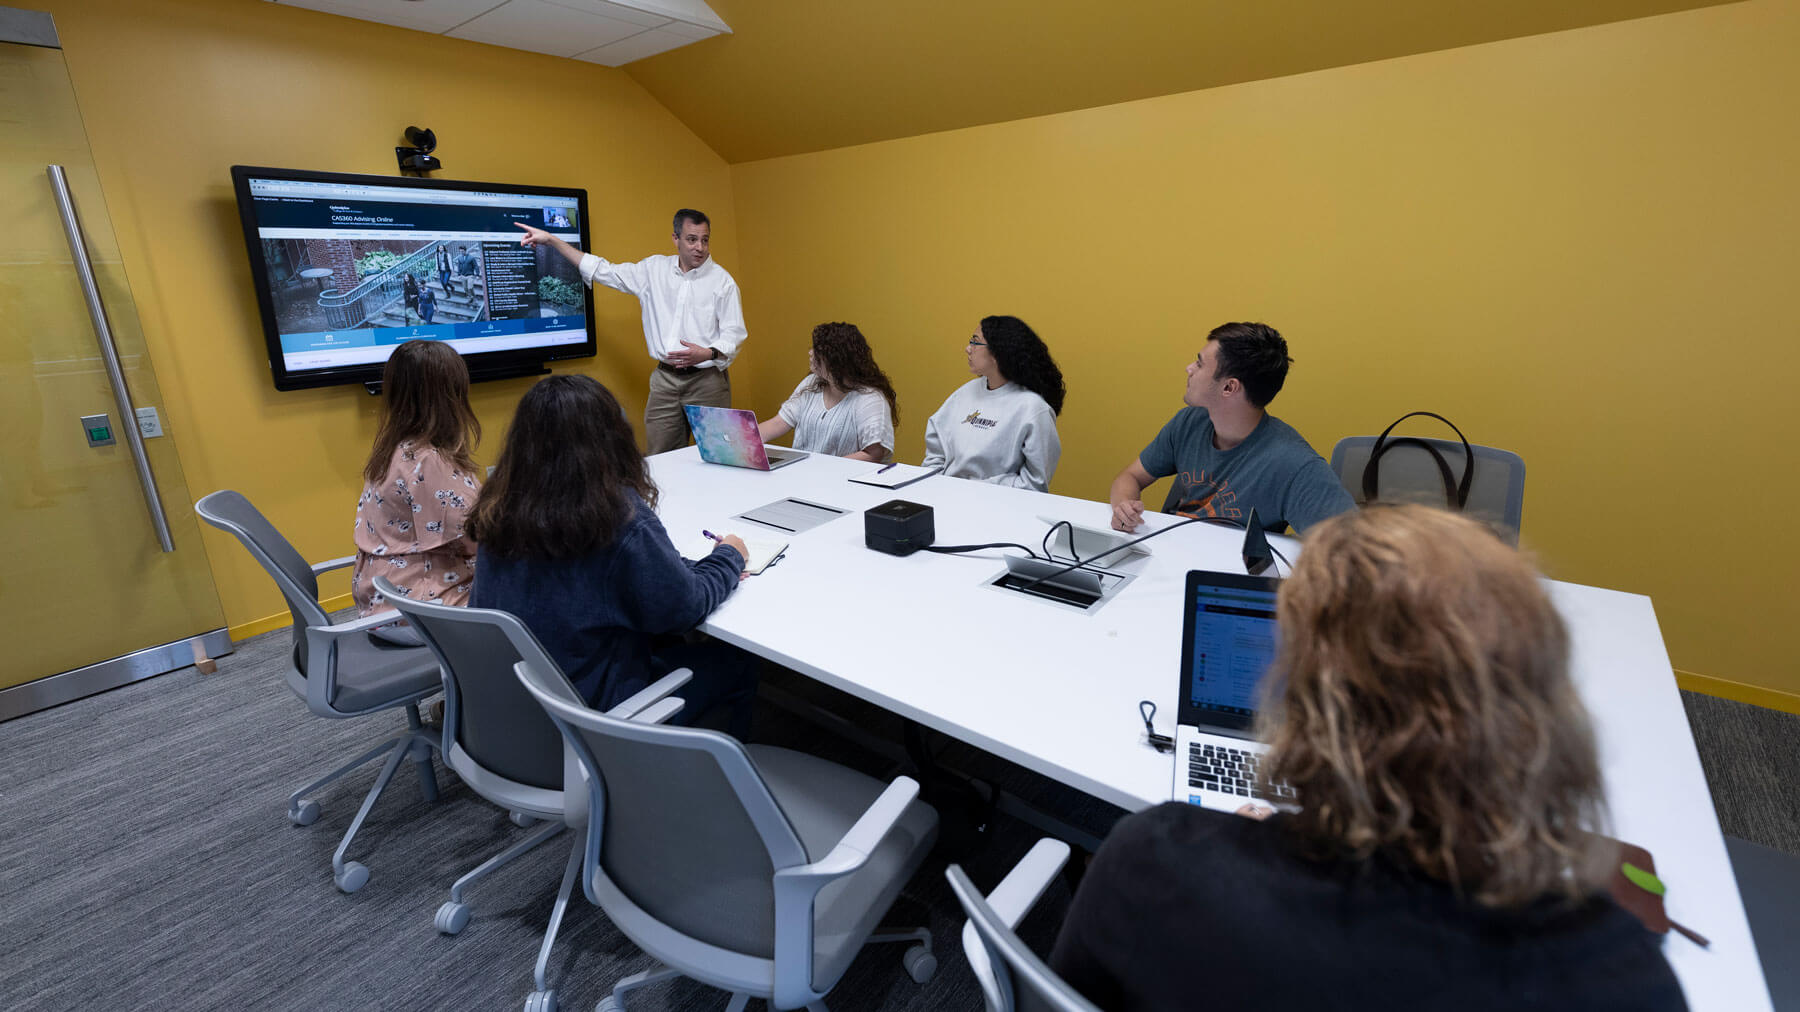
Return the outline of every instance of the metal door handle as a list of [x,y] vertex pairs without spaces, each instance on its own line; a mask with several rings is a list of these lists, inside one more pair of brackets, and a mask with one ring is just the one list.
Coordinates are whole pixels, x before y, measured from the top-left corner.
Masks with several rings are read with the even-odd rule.
[[73,263],[79,277],[120,417],[120,426],[126,437],[161,549],[166,554],[175,550],[167,520],[137,425],[135,412],[76,213],[63,166],[52,164],[46,168],[71,251]]

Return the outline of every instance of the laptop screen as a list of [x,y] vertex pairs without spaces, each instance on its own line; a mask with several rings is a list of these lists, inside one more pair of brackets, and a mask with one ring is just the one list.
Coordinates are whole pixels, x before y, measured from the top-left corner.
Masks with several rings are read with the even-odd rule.
[[768,470],[769,464],[754,413],[748,410],[691,405],[685,405],[684,409],[702,459],[709,463]]
[[1277,640],[1276,611],[1277,579],[1192,570],[1186,586],[1180,723],[1207,728],[1246,732],[1255,720],[1261,684],[1274,659]]

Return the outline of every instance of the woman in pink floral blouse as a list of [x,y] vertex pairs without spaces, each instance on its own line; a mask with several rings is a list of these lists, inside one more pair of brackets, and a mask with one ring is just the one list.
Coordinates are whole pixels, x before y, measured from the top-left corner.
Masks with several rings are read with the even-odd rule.
[[449,346],[434,340],[411,340],[398,346],[384,369],[381,424],[363,474],[366,483],[357,507],[354,538],[358,553],[352,576],[352,594],[361,616],[393,610],[373,589],[373,576],[382,575],[413,599],[457,606],[468,604],[474,575],[475,544],[464,534],[465,520],[479,492],[478,469],[471,456],[481,429],[468,400],[469,378],[465,363]]

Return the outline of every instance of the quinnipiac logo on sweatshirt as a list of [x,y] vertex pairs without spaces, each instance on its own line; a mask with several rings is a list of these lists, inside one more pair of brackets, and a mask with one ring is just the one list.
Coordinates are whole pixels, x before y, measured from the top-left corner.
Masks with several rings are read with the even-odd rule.
[[990,429],[998,426],[998,423],[995,419],[981,417],[981,411],[977,410],[972,412],[963,419],[963,423],[977,427]]

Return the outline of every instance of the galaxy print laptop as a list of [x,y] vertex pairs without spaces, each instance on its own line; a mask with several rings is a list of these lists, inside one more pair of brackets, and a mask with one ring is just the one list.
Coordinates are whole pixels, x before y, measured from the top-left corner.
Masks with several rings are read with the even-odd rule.
[[757,420],[752,410],[685,405],[684,409],[702,459],[710,463],[768,471],[796,462],[808,456],[806,452],[765,445],[759,433]]

